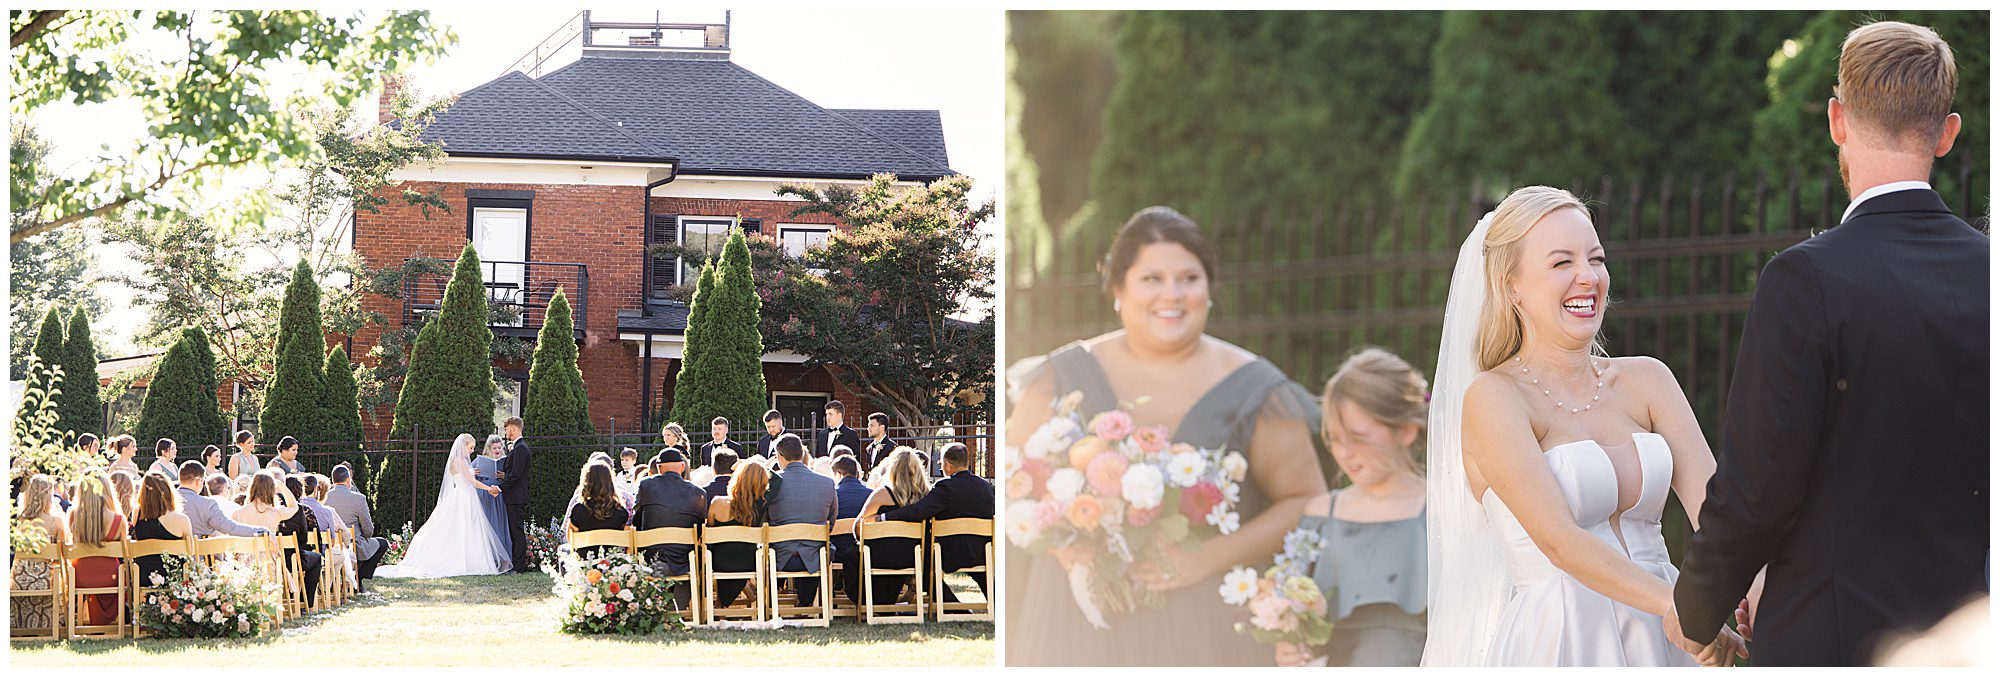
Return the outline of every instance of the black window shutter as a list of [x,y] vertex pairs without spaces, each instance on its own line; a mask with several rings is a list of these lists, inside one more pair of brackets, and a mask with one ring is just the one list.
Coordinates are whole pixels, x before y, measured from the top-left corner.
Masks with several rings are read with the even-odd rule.
[[741,223],[742,227],[746,235],[753,235],[761,233],[761,228],[763,223],[763,219],[755,218],[742,218]]
[[[656,257],[651,259],[652,271],[652,287],[650,294],[652,298],[666,298],[665,290],[678,283],[677,270],[678,257]],[[678,215],[664,214],[654,216],[652,227],[652,239],[655,244],[673,245],[678,243]]]

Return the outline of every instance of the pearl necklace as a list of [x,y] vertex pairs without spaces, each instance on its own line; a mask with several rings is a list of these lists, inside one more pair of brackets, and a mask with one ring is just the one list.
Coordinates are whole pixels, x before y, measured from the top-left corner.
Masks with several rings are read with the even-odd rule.
[[[1532,385],[1542,388],[1541,392],[1551,400],[1556,408],[1561,409],[1566,405],[1558,399],[1548,389],[1540,387],[1538,378],[1533,377],[1518,355],[1513,361],[1519,367],[1521,372],[1529,377]],[[1595,388],[1591,399],[1593,403],[1601,400],[1602,378],[1602,371],[1592,359],[1590,366],[1595,378]],[[1569,412],[1574,415],[1591,410],[1594,404],[1586,404],[1580,408],[1569,408]]]

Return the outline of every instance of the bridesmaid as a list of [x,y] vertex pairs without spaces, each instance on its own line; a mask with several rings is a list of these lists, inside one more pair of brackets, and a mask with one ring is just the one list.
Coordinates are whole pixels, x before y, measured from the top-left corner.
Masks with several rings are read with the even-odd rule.
[[106,470],[111,471],[126,470],[136,476],[143,473],[134,460],[137,448],[136,440],[130,435],[120,435],[110,439],[109,448],[113,458]]
[[[499,484],[498,476],[505,454],[503,436],[494,433],[487,438],[481,454],[472,460],[476,478],[479,482],[494,486]],[[484,492],[479,492],[478,496],[488,522],[502,544],[507,546],[511,554],[512,533],[506,526],[506,508],[503,498]]]
[[209,444],[204,447],[200,456],[200,460],[204,467],[203,476],[222,474],[223,453],[217,445]]
[[235,442],[238,452],[230,457],[227,475],[232,478],[238,478],[258,472],[262,468],[255,452],[255,439],[254,434],[246,430],[236,432]]
[[1319,534],[1323,547],[1311,574],[1327,598],[1334,632],[1324,647],[1278,644],[1275,657],[1279,665],[1300,666],[1314,656],[1326,656],[1328,666],[1417,666],[1422,656],[1426,632],[1427,558],[1425,515],[1426,484],[1417,459],[1422,452],[1428,413],[1427,385],[1422,375],[1401,358],[1378,348],[1367,348],[1347,359],[1326,384],[1322,399],[1322,435],[1346,485],[1309,501],[1299,528]]

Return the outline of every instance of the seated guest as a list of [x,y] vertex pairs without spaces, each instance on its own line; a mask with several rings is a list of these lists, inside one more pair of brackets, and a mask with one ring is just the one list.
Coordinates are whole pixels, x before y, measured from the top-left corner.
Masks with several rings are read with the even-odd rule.
[[[708,513],[709,501],[703,490],[681,478],[688,464],[679,450],[670,448],[661,453],[664,462],[655,466],[656,474],[640,482],[632,524],[637,530],[695,527],[704,521]],[[647,558],[664,566],[667,576],[676,576],[689,573],[689,557],[693,548],[692,544],[654,546],[647,549]],[[686,586],[680,586],[675,594],[681,609],[687,609]]]
[[[628,487],[636,487],[640,481],[652,474],[648,467],[640,464],[638,451],[630,446],[621,449],[618,461],[617,479]],[[653,465],[658,465],[656,461]]]
[[331,533],[348,531],[346,525],[320,498],[326,494],[325,480],[320,475],[308,473],[298,476],[303,492],[300,496],[301,507],[312,511],[315,522],[319,525],[319,530]]
[[686,478],[689,483],[694,485],[699,488],[703,488],[705,493],[705,487],[715,479],[715,473],[713,467],[696,467],[689,470]]
[[[992,519],[995,513],[994,491],[991,483],[970,471],[971,455],[965,444],[954,442],[944,446],[941,461],[946,477],[938,481],[921,500],[887,512],[885,518],[891,520],[914,521],[974,518]],[[942,551],[943,570],[948,573],[967,567],[983,566],[986,562],[985,549],[991,538],[982,536],[960,535],[937,539]],[[987,594],[986,576],[973,576],[983,594]],[[943,592],[944,602],[956,602],[955,596],[947,587]]]
[[229,502],[233,497],[233,484],[229,477],[220,473],[207,474],[200,489],[202,495],[218,502]]
[[[571,530],[577,532],[603,530],[623,530],[629,522],[629,513],[619,499],[614,488],[613,472],[608,464],[592,462],[585,465],[580,474],[578,493],[582,500],[568,512],[568,522]],[[587,559],[599,557],[616,549],[605,546],[577,550],[577,556]]]
[[[836,478],[836,498],[838,506],[838,520],[857,517],[873,491],[859,479],[860,470],[858,461],[851,455],[833,457],[831,469]],[[843,558],[855,547],[855,539],[852,533],[835,533],[831,535],[832,558],[836,561],[847,561]]]
[[[766,525],[769,520],[768,494],[772,484],[770,476],[761,464],[744,464],[733,474],[728,493],[711,501],[708,513],[709,524],[716,526],[740,526],[757,527]],[[756,545],[752,543],[717,543],[709,546],[709,556],[716,572],[740,573],[756,571]],[[717,581],[715,607],[730,607],[749,581],[738,579]]]
[[[916,450],[905,447],[893,452],[878,470],[882,479],[880,486],[872,490],[856,514],[857,524],[875,519],[883,512],[919,502],[931,489],[929,477]],[[871,561],[875,569],[916,569],[916,554],[920,539],[898,537],[873,539],[870,543]],[[874,576],[871,583],[877,603],[894,603],[910,577],[906,575]],[[842,583],[849,598],[859,605],[863,599],[860,583],[860,560],[858,544],[844,561],[845,573]]]
[[139,482],[139,473],[126,470],[113,470],[109,475],[114,496],[121,514],[129,516],[136,514]]
[[157,473],[168,478],[170,486],[178,476],[178,464],[175,459],[177,452],[176,444],[172,439],[162,438],[156,442],[156,458],[146,471],[150,473]]
[[815,473],[828,478],[838,479],[832,468],[833,460],[832,456],[811,459],[808,464],[811,470]]
[[[114,497],[110,477],[101,470],[92,470],[81,480],[75,493],[75,507],[69,514],[69,531],[73,544],[96,545],[124,540],[127,534],[127,523]],[[123,564],[118,558],[94,556],[74,559],[71,563],[72,583],[76,588],[111,588],[120,585],[119,570]],[[104,625],[116,622],[118,593],[86,595],[83,625]]]
[[[138,511],[131,534],[133,541],[158,540],[179,540],[191,537],[192,527],[189,518],[181,510],[181,497],[166,475],[149,471],[142,481]],[[165,573],[161,555],[147,555],[137,559],[139,585],[146,587],[156,587],[161,584],[154,582],[153,575]]]
[[269,467],[277,469],[288,475],[306,472],[302,463],[296,459],[301,450],[297,439],[291,436],[283,436],[277,444],[277,455],[270,463]]
[[727,417],[718,416],[711,420],[711,441],[704,443],[701,448],[698,458],[692,459],[697,467],[712,467],[714,460],[714,454],[719,451],[729,451],[735,456],[741,457],[743,444],[729,440],[730,422]]
[[237,522],[265,529],[277,533],[283,533],[279,528],[282,523],[293,518],[299,510],[297,498],[283,483],[280,474],[270,469],[258,473],[251,478],[243,505],[232,512],[232,516]]
[[[770,493],[769,504],[770,519],[773,526],[796,524],[827,524],[835,520],[838,510],[835,494],[835,483],[831,478],[814,473],[804,463],[805,451],[802,441],[795,435],[780,436],[775,445],[785,465]],[[795,540],[771,543],[779,570],[819,573],[821,543]],[[819,586],[817,578],[794,579],[800,606],[814,605]]]
[[[33,474],[23,483],[20,501],[20,511],[15,524],[32,524],[40,527],[48,542],[60,543],[69,541],[67,518],[55,507],[54,494],[57,483],[51,475]],[[10,606],[10,629],[51,629],[57,627],[53,599],[48,597],[14,597]],[[14,558],[12,562],[11,590],[20,591],[52,590],[55,569],[49,560]]]
[[105,470],[109,471],[128,470],[136,476],[141,472],[134,459],[137,448],[136,440],[130,435],[121,435],[111,438],[109,445],[113,460]]
[[[283,475],[279,485],[285,489],[288,498],[296,504],[293,514],[280,524],[279,533],[284,543],[297,550],[302,573],[305,603],[309,607],[316,604],[316,594],[324,567],[324,554],[310,544],[307,533],[324,531],[315,512],[309,509],[298,497],[307,494],[302,480],[303,474]],[[288,569],[292,564],[287,560]]]
[[858,455],[863,475],[869,473],[882,464],[897,447],[899,443],[888,436],[889,417],[883,412],[873,412],[866,417],[866,429],[868,437]]
[[224,503],[201,495],[197,490],[202,481],[203,468],[200,462],[191,460],[181,463],[178,492],[181,497],[182,510],[188,516],[195,537],[203,538],[215,535],[236,536],[252,536],[267,533],[269,529],[240,523],[232,518],[224,508]]
[[[330,480],[333,484],[325,501],[341,522],[356,533],[357,565],[357,577],[362,580],[371,579],[375,570],[388,548],[388,539],[374,536],[375,530],[367,498],[352,487],[352,469],[344,462],[333,468]],[[357,592],[365,592],[358,584]]]
[[738,453],[727,450],[717,450],[711,460],[715,476],[706,486],[705,492],[710,500],[727,495],[732,477],[738,462]]

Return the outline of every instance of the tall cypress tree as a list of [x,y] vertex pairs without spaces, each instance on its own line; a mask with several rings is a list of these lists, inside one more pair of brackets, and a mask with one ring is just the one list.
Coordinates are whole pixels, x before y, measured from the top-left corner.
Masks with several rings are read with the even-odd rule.
[[358,403],[358,387],[353,374],[353,367],[345,349],[337,346],[326,358],[323,379],[323,409],[326,415],[325,442],[355,442],[361,439],[361,427]]
[[497,389],[492,376],[491,347],[493,335],[488,325],[488,302],[478,255],[469,243],[463,250],[446,289],[440,313],[424,325],[412,347],[412,353],[395,408],[392,435],[404,436],[420,426],[425,439],[442,439],[466,432],[481,438],[492,431],[494,399]]
[[[707,294],[698,289],[691,308],[688,344],[692,349],[699,338],[700,360],[685,364],[677,383],[674,419],[686,423],[707,421],[718,415],[737,420],[756,420],[765,407],[767,392],[762,370],[763,345],[759,326],[760,300],[756,293],[747,243],[741,231],[734,231],[725,245],[720,261],[705,272],[702,283],[708,286]],[[680,397],[683,388],[692,395],[685,402]]]
[[214,367],[205,334],[198,329],[187,329],[158,363],[142,404],[137,438],[140,444],[149,447],[161,438],[171,438],[184,447],[223,442],[227,435],[226,425],[220,413],[215,391],[205,385],[213,378]]
[[662,407],[668,411],[666,419],[676,419],[692,409],[685,408],[706,409],[706,405],[696,406],[692,404],[707,399],[708,381],[693,378],[694,374],[705,372],[702,357],[711,342],[708,338],[712,324],[708,319],[714,306],[713,295],[717,293],[716,267],[712,258],[703,265],[691,297],[687,325],[684,330],[682,356],[679,362],[671,407]]
[[75,308],[68,323],[64,348],[63,371],[67,385],[59,399],[59,412],[62,428],[79,434],[90,433],[102,435],[104,431],[104,414],[98,389],[97,354],[85,308],[80,305]]
[[[32,354],[45,368],[61,370],[65,361],[65,332],[59,307],[52,305],[46,313],[35,338]],[[59,391],[48,396],[56,402],[55,412],[58,418],[50,427],[53,432],[67,429],[61,417],[61,391],[66,391],[64,375],[53,375],[46,380],[31,368],[27,388],[45,391],[52,389]],[[18,413],[17,418],[33,413],[25,407]]]
[[302,259],[294,269],[292,278],[286,289],[280,316],[276,347],[277,364],[272,378],[265,388],[259,424],[267,437],[293,436],[304,442],[324,441],[326,424],[322,404],[324,352],[325,340],[321,322],[319,286],[310,267]]
[[589,414],[585,387],[577,361],[578,353],[574,338],[571,309],[563,290],[559,288],[547,307],[544,322],[539,332],[530,370],[525,410],[523,416],[525,428],[540,436],[586,436],[595,433]]

